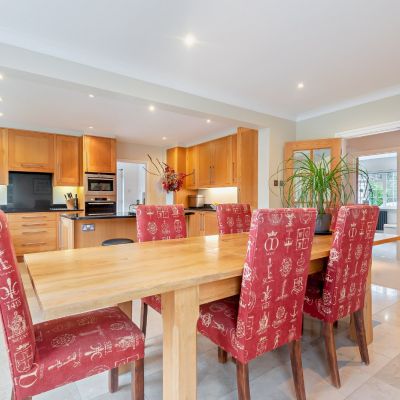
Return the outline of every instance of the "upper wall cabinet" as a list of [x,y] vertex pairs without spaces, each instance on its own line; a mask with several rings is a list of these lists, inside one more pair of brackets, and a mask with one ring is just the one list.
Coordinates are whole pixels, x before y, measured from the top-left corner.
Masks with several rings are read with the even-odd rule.
[[99,137],[85,135],[83,138],[83,172],[104,173],[116,173],[116,140],[111,138]]
[[55,153],[56,161],[55,165],[54,184],[56,186],[80,186],[81,168],[81,140],[79,137],[59,135],[56,135],[55,144]]
[[198,187],[213,187],[228,186],[232,184],[232,158],[231,154],[232,150],[230,137],[224,137],[219,139],[203,143],[197,146],[198,156]]
[[54,173],[54,135],[50,134],[29,131],[9,129],[8,132],[8,166],[10,171],[21,171],[44,172]]
[[8,134],[7,129],[0,129],[0,185],[7,185],[8,183],[8,140],[7,138]]
[[186,149],[186,173],[190,175],[185,178],[186,189],[197,189],[198,187],[199,164],[198,163],[198,146],[193,146]]

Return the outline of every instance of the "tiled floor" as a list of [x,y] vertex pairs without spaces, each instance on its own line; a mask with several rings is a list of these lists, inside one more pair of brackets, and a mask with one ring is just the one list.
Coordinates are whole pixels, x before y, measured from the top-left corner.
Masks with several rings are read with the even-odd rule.
[[[306,318],[303,342],[303,362],[307,399],[341,400],[400,399],[400,291],[373,285],[374,342],[369,348],[371,362],[369,366],[362,365],[357,347],[347,337],[348,321],[341,321],[336,336],[336,341],[342,387],[339,391],[331,386],[325,359],[324,344],[320,337],[320,324],[316,321]],[[250,365],[251,393],[253,400],[262,399],[280,400],[295,399],[288,350],[284,347],[253,361]],[[198,342],[198,399],[221,400],[236,399],[235,365],[230,362],[224,365],[218,364],[215,346],[199,335]],[[107,375],[101,374],[33,398],[35,399],[62,400],[67,399],[76,400],[93,399],[100,400],[113,399],[117,400],[130,399],[130,378],[128,374],[121,377],[119,391],[112,395],[107,392]],[[145,394],[147,400],[162,400],[162,355],[161,318],[155,312],[149,311],[149,331],[146,350],[145,381]],[[0,400],[10,400],[10,379],[5,350],[1,339],[0,348]],[[24,279],[33,313],[34,321],[38,322],[38,307],[25,272]],[[139,315],[138,303],[135,303],[135,316]]]

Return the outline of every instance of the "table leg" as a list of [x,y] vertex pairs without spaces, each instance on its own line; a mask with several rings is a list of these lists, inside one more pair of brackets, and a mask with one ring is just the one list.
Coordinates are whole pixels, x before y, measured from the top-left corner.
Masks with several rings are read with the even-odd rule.
[[196,336],[197,331],[196,326],[199,313],[199,290],[197,286],[166,293],[162,295],[163,339],[163,400],[196,400],[197,384]]
[[[368,277],[367,276],[366,288],[364,308],[364,320],[366,336],[366,341],[369,346],[373,341],[373,332],[372,309],[372,301],[371,278],[371,265],[370,265]],[[350,338],[354,341],[356,341],[355,326],[353,319],[351,317],[350,326]]]
[[[131,320],[132,318],[132,301],[127,302],[118,304],[118,306]],[[131,367],[130,364],[126,364],[128,365],[123,365],[119,367],[119,373],[120,375],[131,371]]]

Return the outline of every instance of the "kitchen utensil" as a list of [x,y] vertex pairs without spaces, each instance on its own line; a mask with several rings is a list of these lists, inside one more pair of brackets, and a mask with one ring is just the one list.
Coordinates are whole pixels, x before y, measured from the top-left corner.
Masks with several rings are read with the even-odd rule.
[[188,197],[189,207],[192,208],[200,208],[204,207],[205,196],[203,195],[189,195]]

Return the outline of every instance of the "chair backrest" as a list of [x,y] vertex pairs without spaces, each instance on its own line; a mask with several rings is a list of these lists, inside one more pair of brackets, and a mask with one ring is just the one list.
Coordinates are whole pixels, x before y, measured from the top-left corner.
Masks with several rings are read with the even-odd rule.
[[358,310],[364,306],[366,283],[372,256],[372,246],[376,229],[379,212],[379,207],[366,205],[352,205],[350,206],[342,206],[338,212],[332,245],[326,271],[322,295],[322,299],[317,302],[317,308],[327,322],[333,322],[346,316]]
[[139,242],[183,238],[187,237],[186,219],[183,205],[139,205],[136,210],[137,236]]
[[8,350],[9,359],[11,372],[13,377],[18,377],[30,371],[33,366],[36,348],[33,326],[25,292],[16,261],[14,249],[11,240],[6,215],[0,210],[0,310],[6,345]]
[[251,216],[251,209],[249,204],[219,204],[216,211],[217,215],[219,231],[220,235],[225,234],[247,232],[250,230]]
[[316,209],[261,209],[253,212],[246,258],[244,266],[240,297],[236,336],[236,342],[239,350],[243,351],[244,359],[249,361],[257,356],[301,337],[302,311],[309,267],[312,244],[316,220]]

